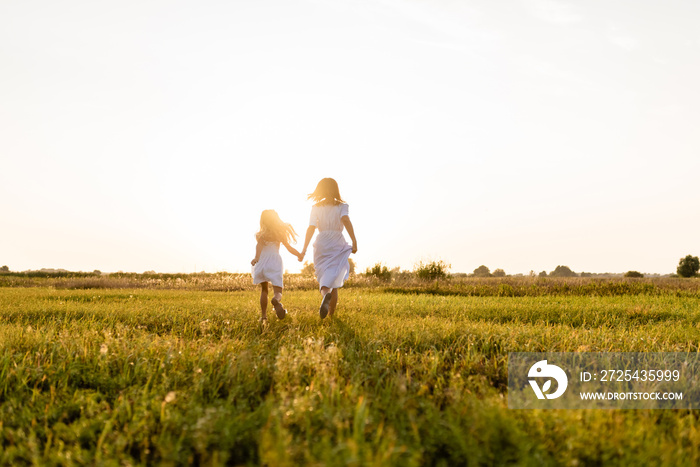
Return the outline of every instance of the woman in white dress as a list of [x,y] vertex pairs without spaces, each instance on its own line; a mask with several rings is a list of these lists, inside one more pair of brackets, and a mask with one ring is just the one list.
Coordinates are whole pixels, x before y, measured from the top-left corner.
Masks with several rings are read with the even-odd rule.
[[[317,227],[320,232],[314,243],[314,264],[316,277],[319,283],[322,300],[319,313],[322,320],[329,314],[333,316],[338,300],[338,290],[349,277],[349,254],[357,252],[357,244],[352,223],[349,217],[348,205],[344,202],[340,196],[337,182],[331,178],[324,178],[318,184],[315,190],[308,197],[316,202],[312,208],[303,250],[300,254],[302,259]],[[344,227],[352,241],[352,246],[347,243],[342,233]]]
[[261,308],[261,317],[260,321],[263,325],[267,323],[267,312],[268,283],[272,284],[274,294],[271,302],[279,319],[284,318],[287,312],[281,303],[283,286],[283,262],[278,250],[281,242],[287,250],[301,260],[302,256],[297,250],[290,246],[290,241],[296,241],[297,234],[291,225],[283,222],[275,210],[266,210],[262,212],[260,223],[260,230],[256,235],[257,244],[255,258],[251,261],[253,281],[255,285],[260,284],[261,288],[260,304]]

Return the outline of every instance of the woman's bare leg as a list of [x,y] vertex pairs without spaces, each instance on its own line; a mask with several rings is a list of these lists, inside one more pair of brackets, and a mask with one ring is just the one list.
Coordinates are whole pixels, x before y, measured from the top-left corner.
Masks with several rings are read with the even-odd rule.
[[319,314],[322,320],[326,317],[329,311],[330,303],[330,299],[331,301],[333,296],[332,291],[329,287],[322,286],[320,290],[321,294],[323,298],[321,305],[319,309]]
[[332,292],[332,294],[329,306],[329,316],[333,316],[338,300],[338,288],[333,288],[331,294]]
[[260,283],[261,287],[260,303],[261,309],[261,319],[267,319],[266,312],[267,312],[268,296],[268,283],[266,282]]

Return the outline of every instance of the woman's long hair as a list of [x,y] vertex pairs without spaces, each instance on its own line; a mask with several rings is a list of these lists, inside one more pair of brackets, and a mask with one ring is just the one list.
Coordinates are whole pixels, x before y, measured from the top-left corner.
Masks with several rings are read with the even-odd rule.
[[256,234],[256,241],[279,242],[295,243],[298,235],[290,224],[283,222],[275,210],[264,210],[261,215],[260,222],[260,230]]
[[337,182],[332,178],[323,178],[318,184],[315,190],[310,194],[309,194],[307,199],[310,199],[321,205],[331,204],[336,205],[343,203],[345,203],[340,195]]

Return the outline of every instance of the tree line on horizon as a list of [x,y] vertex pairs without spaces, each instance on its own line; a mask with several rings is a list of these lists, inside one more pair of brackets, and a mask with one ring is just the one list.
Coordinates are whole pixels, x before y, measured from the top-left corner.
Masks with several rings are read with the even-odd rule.
[[[463,273],[449,273],[450,265],[442,261],[434,261],[427,263],[420,262],[414,266],[413,272],[420,278],[437,279],[450,276],[455,277],[475,277],[479,278],[496,277],[505,277],[509,275],[500,267],[492,271],[485,265],[479,265],[471,274]],[[622,274],[604,273],[600,274],[587,272],[576,273],[569,267],[565,265],[558,265],[552,272],[543,271],[536,273],[532,269],[527,276],[534,277],[568,278],[581,277],[608,277],[623,276],[627,278],[644,278],[644,274],[638,271],[631,270]],[[699,277],[700,265],[700,259],[696,256],[689,255],[680,259],[675,275],[671,273],[670,277],[680,277],[684,278]],[[365,275],[377,277],[386,280],[390,279],[392,275],[407,273],[399,268],[390,269],[382,263],[376,263],[375,265],[366,269]],[[517,274],[514,276],[523,276],[523,274]],[[309,272],[313,275],[313,268]],[[314,268],[311,263],[309,267]]]
[[[418,278],[431,280],[442,279],[449,277],[475,277],[479,278],[496,277],[507,277],[506,272],[500,268],[491,271],[486,265],[479,265],[471,274],[463,273],[449,273],[451,265],[443,260],[438,260],[427,262],[421,261],[415,264],[412,271],[404,271],[397,267],[390,269],[384,264],[380,262],[371,267],[366,268],[364,275],[373,276],[383,280],[388,280],[397,275],[415,274]],[[11,275],[25,275],[31,277],[66,277],[76,275],[100,276],[104,274],[99,270],[91,272],[74,272],[63,269],[53,269],[43,268],[39,270],[31,270],[19,272],[11,271],[7,265],[3,265],[0,269],[0,274]],[[619,276],[620,274],[603,273],[603,274],[583,272],[577,273],[565,265],[558,265],[552,272],[543,271],[536,273],[532,269],[527,276],[536,277],[570,278],[577,277],[604,277]],[[683,278],[700,277],[700,258],[689,254],[680,259],[675,273],[670,276]],[[304,262],[300,273],[304,276],[314,276],[314,263]],[[630,278],[643,278],[644,274],[637,271],[630,270],[621,275]],[[356,265],[351,257],[349,261],[351,275],[356,273]],[[145,275],[163,275],[151,270],[143,273]],[[138,274],[120,272],[114,274]],[[203,271],[195,274],[207,274]],[[517,274],[514,276],[523,276],[523,274]]]

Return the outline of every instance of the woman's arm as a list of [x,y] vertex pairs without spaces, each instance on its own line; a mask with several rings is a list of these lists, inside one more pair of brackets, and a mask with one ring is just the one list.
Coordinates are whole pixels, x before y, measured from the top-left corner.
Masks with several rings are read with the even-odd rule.
[[288,243],[288,242],[284,241],[282,243],[289,252],[295,256],[301,261],[303,257],[300,252],[299,252],[294,248]]
[[251,261],[251,265],[253,265],[254,266],[259,260],[261,252],[262,252],[263,246],[262,242],[258,242],[256,246],[256,251],[255,258]]
[[356,253],[357,251],[357,241],[354,232],[353,226],[350,220],[349,216],[342,216],[341,221],[345,227],[353,243],[352,246],[352,253]]
[[314,234],[316,227],[312,225],[310,225],[307,229],[304,245],[304,246],[300,254],[299,261],[301,262],[306,253],[307,249],[308,246]]

